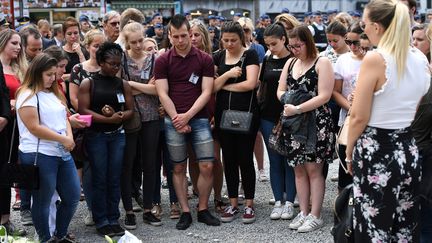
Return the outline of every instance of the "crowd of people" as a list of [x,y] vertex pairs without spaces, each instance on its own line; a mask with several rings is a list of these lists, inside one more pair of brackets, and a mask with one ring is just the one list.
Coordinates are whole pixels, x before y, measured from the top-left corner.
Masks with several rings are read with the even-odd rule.
[[[19,31],[6,28],[0,32],[0,166],[11,162],[39,166],[40,185],[37,190],[14,189],[16,197],[12,203],[11,188],[0,186],[0,222],[10,235],[23,236],[27,233],[13,224],[33,225],[41,242],[76,242],[76,237],[68,228],[80,200],[85,200],[87,209],[84,225],[93,226],[99,235],[118,236],[137,228],[136,212],[141,212],[144,223],[161,227],[161,187],[169,188],[170,219],[178,219],[176,229],[184,231],[194,222],[190,210],[197,210],[197,221],[213,227],[240,219],[243,224],[250,224],[256,221],[254,202],[256,181],[270,180],[273,197],[269,201],[274,205],[269,216],[273,220],[289,220],[287,228],[303,233],[315,231],[324,225],[321,211],[325,193],[328,166],[336,157],[340,163],[337,178],[339,192],[352,183],[354,190],[354,242],[429,242],[432,238],[432,205],[420,199],[419,184],[431,178],[422,178],[422,164],[431,163],[431,71],[432,25],[416,23],[416,1],[372,0],[361,14],[330,11],[324,20],[321,12],[310,13],[300,20],[285,11],[272,20],[264,14],[256,24],[248,17],[235,15],[232,21],[214,16],[208,16],[208,24],[187,14],[173,16],[165,26],[161,13],[153,14],[150,25],[144,25],[145,17],[140,10],[131,8],[119,13],[111,10],[102,17],[102,27],[94,27],[87,16],[69,17],[60,25],[51,26],[46,19],[20,27]],[[336,146],[339,130],[350,117],[347,143]],[[264,145],[269,157],[269,179],[264,170]],[[11,202],[13,209],[20,210],[20,219],[10,219]],[[227,111],[237,111],[240,121],[230,118]],[[188,198],[198,197],[198,205],[189,206]],[[249,124],[239,132],[245,113]],[[208,209],[213,197],[214,212]],[[121,219],[120,199],[125,213]],[[221,191],[225,180],[227,192]]]

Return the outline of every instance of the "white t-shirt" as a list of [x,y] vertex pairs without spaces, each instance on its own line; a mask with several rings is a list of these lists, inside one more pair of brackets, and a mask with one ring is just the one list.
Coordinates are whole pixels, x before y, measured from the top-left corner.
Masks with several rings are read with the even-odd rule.
[[[39,99],[40,121],[40,124],[60,134],[65,135],[67,127],[66,122],[67,117],[66,108],[54,94],[55,93],[39,91],[37,95]],[[19,133],[19,150],[24,153],[31,153],[37,151],[38,138],[31,134],[22,121],[18,113],[17,113]],[[61,157],[59,142],[41,139],[38,152],[49,156],[56,156]],[[37,107],[37,99],[36,95],[31,96],[31,98],[27,98],[31,95],[31,90],[26,90],[21,92],[17,98],[16,104],[17,110],[23,107]]]
[[[361,63],[361,60],[356,59],[351,55],[353,54],[349,52],[341,55],[338,59],[334,65],[335,79],[343,81],[342,86],[342,96],[346,98],[354,91],[356,82]],[[348,111],[343,108],[341,108],[339,117],[338,126],[342,126]]]

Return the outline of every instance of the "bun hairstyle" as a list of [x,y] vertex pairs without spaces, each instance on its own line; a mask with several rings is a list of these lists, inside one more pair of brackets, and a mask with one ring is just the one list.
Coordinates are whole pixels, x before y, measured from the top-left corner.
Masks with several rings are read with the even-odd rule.
[[411,40],[411,32],[409,11],[407,6],[399,1],[393,0],[373,0],[367,4],[365,9],[368,11],[368,17],[370,21],[381,25],[385,30],[385,31],[379,42],[377,47],[394,57],[396,61],[398,74],[399,78],[403,76],[409,47]]
[[222,37],[223,33],[234,33],[238,35],[242,44],[243,47],[246,47],[245,36],[245,34],[243,28],[238,22],[229,21],[225,23],[224,23],[221,29],[221,35]]

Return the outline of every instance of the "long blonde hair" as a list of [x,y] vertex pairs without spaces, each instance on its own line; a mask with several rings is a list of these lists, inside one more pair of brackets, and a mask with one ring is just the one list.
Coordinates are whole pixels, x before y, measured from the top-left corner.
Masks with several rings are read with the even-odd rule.
[[191,21],[190,22],[190,29],[191,29],[196,26],[198,29],[200,33],[202,41],[201,46],[202,46],[201,50],[211,55],[212,53],[212,43],[207,29],[201,20],[195,19]]
[[[29,99],[40,91],[44,90],[45,88],[44,86],[43,73],[53,67],[56,67],[58,63],[56,59],[45,53],[41,53],[36,56],[32,61],[26,73],[22,85],[18,89],[16,93],[16,97],[18,97],[20,93],[26,90],[30,90],[31,92],[30,96],[26,99]],[[66,107],[66,100],[64,96],[61,92],[59,87],[57,81],[54,81],[51,86],[48,90],[53,93],[54,93],[57,98],[62,101],[62,102]]]
[[408,9],[406,5],[398,1],[392,0],[373,0],[367,4],[366,8],[369,12],[368,16],[371,21],[382,25],[386,29],[378,44],[378,48],[391,55],[395,58],[398,76],[400,78],[403,76],[406,65],[406,61],[411,40],[410,18]]
[[[12,69],[12,70],[18,79],[22,82],[23,79],[28,66],[28,63],[25,56],[25,49],[21,41],[21,49],[16,59],[12,59],[10,65]],[[12,37],[13,35],[17,35],[21,38],[19,34],[19,33],[14,30],[10,29],[5,29],[0,32],[0,54],[1,52],[2,54],[5,49],[7,44]]]

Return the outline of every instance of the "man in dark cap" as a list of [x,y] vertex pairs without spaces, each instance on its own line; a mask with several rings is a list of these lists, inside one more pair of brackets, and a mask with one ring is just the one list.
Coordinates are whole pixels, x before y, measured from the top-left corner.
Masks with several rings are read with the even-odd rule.
[[325,50],[328,44],[327,41],[326,32],[326,28],[324,24],[322,19],[321,12],[317,11],[312,13],[312,24],[308,26],[314,38],[315,44],[318,49],[320,52]]
[[207,26],[212,27],[213,27],[215,32],[215,37],[216,39],[220,39],[220,30],[218,29],[217,22],[218,17],[213,15],[209,15],[208,20],[209,18],[209,25]]
[[154,26],[157,24],[163,24],[163,18],[161,14],[159,13],[155,13],[152,17],[150,25],[147,30],[146,32],[146,36],[149,37],[155,36],[155,31]]
[[236,20],[237,22],[239,18],[243,17],[243,15],[242,14],[237,12],[237,13],[234,14],[233,19],[234,23]]
[[161,43],[164,38],[164,26],[162,24],[158,23],[154,25],[155,34],[152,38],[156,40],[159,50],[161,47]]
[[283,8],[281,13],[288,13],[289,15],[290,12],[288,8]]
[[18,20],[19,25],[16,29],[17,33],[18,32],[24,27],[29,25],[30,23],[30,18],[27,16],[23,16],[18,18],[17,17],[17,22]]
[[82,36],[84,36],[90,29],[91,31],[92,25],[88,16],[86,15],[81,15],[79,18],[79,22]]
[[192,16],[190,12],[188,11],[189,12],[185,12],[184,15],[188,21],[191,21],[192,20]]
[[271,24],[271,20],[269,16],[270,15],[264,14],[260,16],[260,21],[258,24],[257,28],[255,29],[256,37],[256,41],[264,47],[265,51],[267,51],[267,46],[264,41],[264,32],[265,28]]

